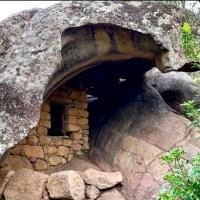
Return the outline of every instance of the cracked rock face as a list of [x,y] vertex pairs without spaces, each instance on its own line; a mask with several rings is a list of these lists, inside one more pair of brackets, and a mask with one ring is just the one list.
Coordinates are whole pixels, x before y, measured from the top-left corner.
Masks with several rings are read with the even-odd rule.
[[[54,5],[45,9],[23,12],[5,20],[0,23],[2,37],[1,41],[0,82],[0,157],[8,149],[16,144],[28,135],[29,131],[35,126],[39,118],[39,111],[44,98],[48,93],[48,85],[54,76],[58,75],[58,81],[68,80],[76,75],[85,69],[93,66],[110,59],[116,59],[116,57],[107,57],[101,52],[102,48],[98,49],[104,56],[95,55],[91,60],[74,64],[64,68],[64,77],[60,72],[66,61],[62,50],[63,40],[63,32],[72,27],[78,27],[90,24],[96,25],[99,24],[106,24],[110,44],[114,44],[112,42],[115,35],[115,30],[109,28],[109,25],[120,27],[127,30],[137,31],[138,33],[148,35],[158,47],[158,54],[152,51],[151,56],[147,58],[154,61],[154,56],[159,55],[156,64],[159,69],[164,72],[181,69],[182,66],[189,62],[185,57],[181,46],[180,35],[180,28],[184,20],[188,14],[184,11],[169,5],[152,2],[114,2],[66,1]],[[64,39],[65,46],[78,37],[71,28],[72,34]],[[84,51],[87,56],[91,50],[85,43],[85,48],[79,51],[79,47],[71,49],[71,53]],[[128,50],[121,59],[140,56],[137,51],[130,55]],[[94,44],[101,47],[102,43],[98,43],[97,34],[90,37],[95,40]],[[192,24],[195,28],[199,26],[199,22],[194,16]],[[56,87],[57,82],[49,88],[53,91]],[[113,53],[108,46],[108,54]],[[100,42],[104,40],[100,36]],[[108,35],[103,35],[104,39]],[[103,44],[106,48],[107,43]],[[111,48],[116,54],[115,49]],[[16,34],[13,33],[13,27]],[[123,43],[119,43],[119,46]]]

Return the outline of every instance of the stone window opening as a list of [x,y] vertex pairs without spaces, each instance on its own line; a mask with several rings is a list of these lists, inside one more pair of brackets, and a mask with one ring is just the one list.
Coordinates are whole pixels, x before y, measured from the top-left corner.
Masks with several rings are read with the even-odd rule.
[[51,127],[48,131],[48,135],[51,136],[64,136],[66,135],[65,130],[65,105],[59,104],[52,104],[51,102],[50,107],[51,123]]

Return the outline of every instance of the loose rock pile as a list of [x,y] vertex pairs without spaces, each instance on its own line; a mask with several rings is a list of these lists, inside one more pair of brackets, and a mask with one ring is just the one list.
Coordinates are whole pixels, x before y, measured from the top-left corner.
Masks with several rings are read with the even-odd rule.
[[50,200],[51,198],[56,199],[88,200],[98,199],[101,200],[113,199],[113,196],[115,200],[124,200],[123,196],[119,193],[117,189],[113,189],[114,186],[122,182],[122,176],[120,172],[113,172],[111,173],[98,171],[93,169],[89,169],[83,172],[77,172],[72,170],[53,173],[49,176],[45,174],[28,169],[22,168],[15,172],[9,173],[5,180],[8,184],[2,184],[2,188],[0,188],[0,191],[3,191],[3,193],[5,200]]

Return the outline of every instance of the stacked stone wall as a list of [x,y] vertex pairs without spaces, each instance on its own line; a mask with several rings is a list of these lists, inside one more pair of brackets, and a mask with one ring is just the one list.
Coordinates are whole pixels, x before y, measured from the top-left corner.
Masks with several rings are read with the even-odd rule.
[[[9,150],[9,154],[16,155],[20,155],[27,158],[32,164],[34,169],[38,171],[44,170],[67,163],[75,157],[79,157],[83,155],[88,152],[89,146],[88,139],[89,131],[88,118],[89,114],[86,109],[87,109],[87,100],[86,91],[83,89],[73,89],[69,87],[63,86],[63,87],[53,92],[51,96],[44,102],[41,108],[40,119],[36,127],[32,129],[30,133],[27,138],[26,138],[14,147]],[[51,113],[50,115],[51,104],[58,104],[64,106],[64,132],[63,136],[56,136],[56,134],[53,136],[48,135],[48,133],[51,128]]]

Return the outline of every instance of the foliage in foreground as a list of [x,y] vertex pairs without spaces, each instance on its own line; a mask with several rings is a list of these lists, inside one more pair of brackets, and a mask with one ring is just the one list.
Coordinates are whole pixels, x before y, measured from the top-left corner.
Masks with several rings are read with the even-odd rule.
[[[176,148],[171,150],[164,156],[160,158],[163,162],[163,164],[168,164],[170,173],[165,175],[164,175],[163,179],[167,181],[167,183],[163,185],[158,196],[158,200],[200,200],[200,152],[190,160],[186,160],[182,157],[188,152],[186,152],[180,148]],[[182,29],[182,40],[185,51],[187,58],[191,59],[196,62],[195,67],[200,69],[200,65],[196,63],[200,62],[200,49],[199,44],[196,40],[194,35],[192,35],[191,31],[191,27],[188,23],[184,23]],[[192,120],[190,126],[196,126],[198,129],[199,134],[200,132],[200,109],[197,109],[193,101],[189,101],[182,104],[186,109],[186,113],[188,118]]]

